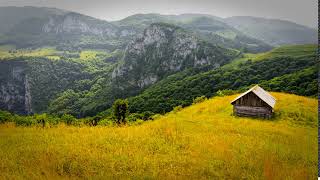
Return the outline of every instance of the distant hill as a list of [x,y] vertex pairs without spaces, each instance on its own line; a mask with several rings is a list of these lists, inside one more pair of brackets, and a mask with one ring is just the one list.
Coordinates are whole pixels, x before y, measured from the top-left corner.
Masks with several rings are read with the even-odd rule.
[[67,13],[66,11],[60,9],[52,8],[33,7],[29,6],[23,7],[15,7],[11,6],[13,7],[0,7],[0,25],[1,23],[0,30],[0,34],[10,32],[14,26],[15,26],[26,20],[36,18],[48,18],[49,16],[56,15],[63,15]]
[[269,51],[272,47],[261,41],[247,36],[223,22],[221,18],[209,15],[201,14],[166,15],[154,14],[138,14],[131,16],[119,21],[109,22],[83,15],[75,12],[71,12],[57,9],[33,7],[1,7],[1,14],[0,23],[5,25],[0,28],[0,44],[9,44],[14,45],[18,48],[37,48],[47,46],[53,46],[59,49],[64,50],[95,49],[105,49],[111,51],[118,49],[124,49],[127,43],[143,32],[145,28],[153,23],[157,23],[161,22],[173,24],[194,32],[203,39],[210,42],[227,48],[231,48],[253,52]]
[[317,30],[301,25],[288,21],[281,20],[275,19],[269,19],[261,18],[246,16],[236,16],[234,17],[226,18],[225,22],[247,35],[252,37],[263,41],[273,46],[285,45],[292,44],[306,44],[317,43]]
[[252,52],[261,52],[266,51],[271,49],[272,47],[264,42],[250,37],[246,35],[225,23],[222,18],[217,17],[209,15],[201,14],[193,14],[171,15],[149,14],[136,14],[128,17],[122,20],[113,23],[124,27],[131,26],[138,29],[136,30],[138,31],[144,28],[153,23],[162,22],[173,24],[182,27],[187,30],[194,32],[196,35],[204,40],[214,44],[228,48],[232,48]]
[[58,9],[41,7],[0,7],[0,39],[0,45],[7,44],[15,45],[18,48],[37,48],[47,46],[53,46],[63,50],[102,49],[112,51],[116,49],[124,49],[129,42],[142,33],[144,29],[153,23],[167,23],[176,25],[193,32],[199,37],[213,44],[219,45],[228,48],[238,49],[244,52],[261,52],[270,50],[274,46],[286,44],[303,44],[316,42],[316,30],[287,21],[277,20],[273,20],[251,17],[233,17],[224,19],[219,17],[203,14],[190,14],[172,15],[150,14],[138,14],[130,16],[119,21],[109,22],[73,12]]

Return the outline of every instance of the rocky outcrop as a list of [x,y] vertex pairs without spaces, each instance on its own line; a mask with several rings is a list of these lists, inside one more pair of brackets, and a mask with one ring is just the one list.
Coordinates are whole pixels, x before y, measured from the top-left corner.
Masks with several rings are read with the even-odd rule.
[[102,36],[115,37],[118,30],[115,26],[105,21],[99,20],[86,16],[75,13],[68,13],[68,14],[56,16],[51,16],[47,22],[43,25],[42,30],[43,32],[48,33],[53,33],[57,34],[62,33],[85,33],[93,35],[98,35]]
[[2,61],[0,64],[0,109],[6,110],[20,114],[28,114],[32,113],[31,100],[30,88],[28,80],[26,73],[26,63],[22,61]]
[[51,33],[59,35],[60,34],[69,34],[92,35],[100,37],[109,38],[113,39],[116,38],[125,38],[134,36],[137,32],[136,28],[130,27],[120,27],[114,24],[110,23],[106,21],[100,20],[87,16],[76,13],[71,12],[61,15],[49,16],[47,21],[42,27],[42,32],[47,33]]
[[139,88],[143,88],[156,82],[166,76],[183,70],[189,68],[195,68],[208,67],[215,68],[229,61],[234,56],[234,52],[211,44],[198,39],[197,37],[181,28],[173,25],[162,23],[155,23],[145,29],[142,35],[141,35],[133,41],[129,43],[126,49],[123,63],[114,70],[112,74],[112,78],[118,80],[122,79],[130,84],[138,87]]

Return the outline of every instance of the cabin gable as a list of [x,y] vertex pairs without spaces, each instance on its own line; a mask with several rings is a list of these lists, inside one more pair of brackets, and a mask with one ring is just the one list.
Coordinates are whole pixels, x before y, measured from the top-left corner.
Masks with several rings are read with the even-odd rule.
[[261,99],[255,94],[252,92],[250,92],[248,93],[235,101],[232,103],[233,105],[242,106],[246,106],[263,107],[268,107],[272,109],[272,107],[271,107],[265,102]]
[[258,86],[255,86],[249,90],[236,98],[236,99],[231,102],[233,106],[233,111],[235,115],[240,116],[247,116],[256,117],[271,118],[273,113],[273,108],[275,104],[275,98]]

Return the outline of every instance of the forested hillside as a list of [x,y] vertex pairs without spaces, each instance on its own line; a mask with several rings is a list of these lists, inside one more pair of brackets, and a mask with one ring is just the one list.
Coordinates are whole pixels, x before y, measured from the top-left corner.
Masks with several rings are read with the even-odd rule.
[[94,115],[110,107],[116,98],[125,98],[139,94],[142,90],[170,75],[184,70],[190,68],[195,69],[199,69],[199,72],[217,68],[229,62],[234,58],[239,55],[238,51],[223,48],[199,39],[192,34],[177,26],[163,23],[155,23],[146,28],[142,36],[131,42],[127,47],[123,57],[119,62],[116,68],[114,68],[111,75],[102,77],[92,86],[90,90],[85,92],[74,89],[74,91],[67,91],[62,94],[52,102],[49,108],[50,112],[59,114],[68,113],[78,116],[83,116]]
[[222,93],[230,93],[230,90],[239,90],[247,88],[254,84],[261,84],[266,90],[288,92],[308,96],[315,96],[317,93],[317,71],[316,46],[310,45],[305,46],[295,46],[279,48],[268,53],[242,58],[234,61],[218,69],[202,73],[195,72],[194,70],[189,70],[170,76],[151,87],[139,95],[129,99],[130,109],[133,112],[138,112],[151,111],[157,113],[161,113],[171,111],[173,107],[181,105],[184,106],[190,105],[196,97],[204,96],[209,97],[219,95],[218,91],[222,91]]

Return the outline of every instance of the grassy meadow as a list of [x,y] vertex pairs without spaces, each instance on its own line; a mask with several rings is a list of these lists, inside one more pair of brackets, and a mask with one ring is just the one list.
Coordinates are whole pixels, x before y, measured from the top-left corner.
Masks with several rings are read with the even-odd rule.
[[139,125],[118,127],[114,126],[80,127],[61,125],[51,128],[29,127],[16,127],[12,123],[0,125],[0,179],[75,179],[82,178],[105,179],[123,178],[144,179],[262,179],[315,179],[317,175],[317,152],[318,148],[317,135],[317,100],[310,98],[280,93],[272,93],[277,99],[275,118],[268,120],[236,117],[232,116],[232,107],[229,103],[236,95],[221,97],[216,97],[180,110],[175,110],[165,115],[156,117],[154,121],[148,121]]

